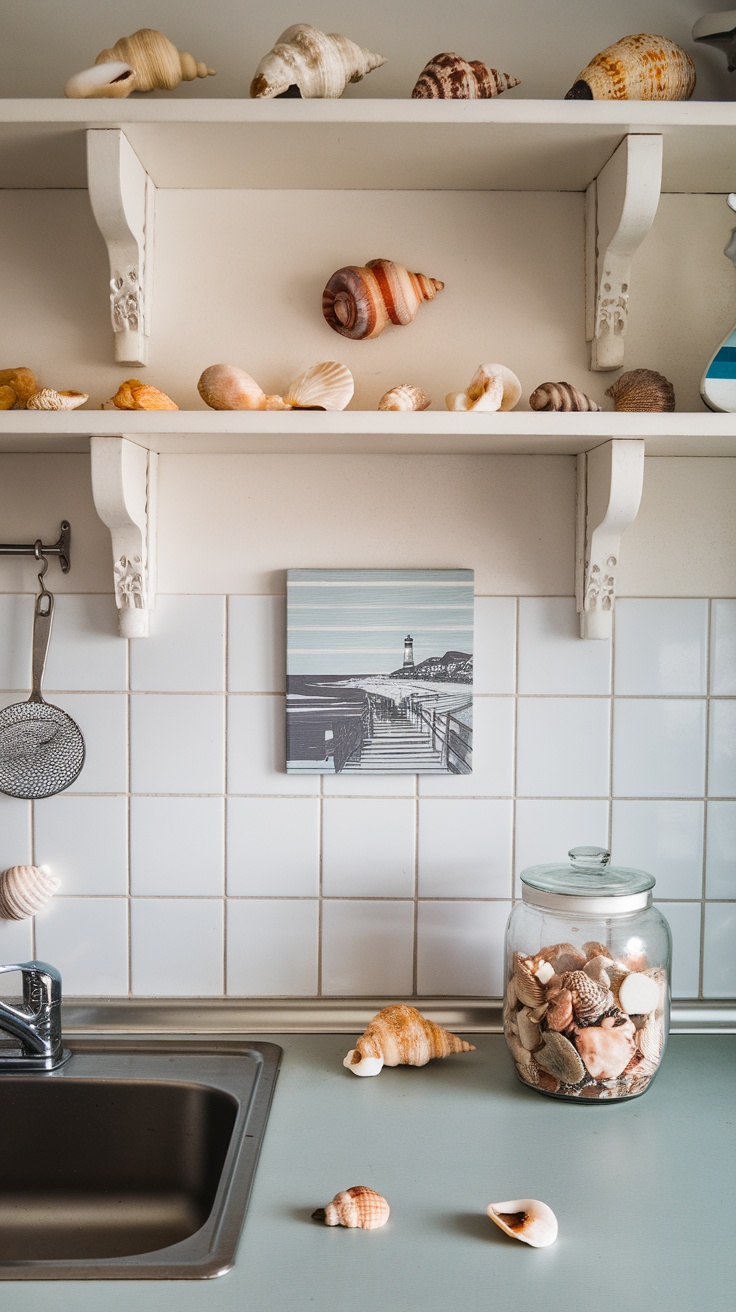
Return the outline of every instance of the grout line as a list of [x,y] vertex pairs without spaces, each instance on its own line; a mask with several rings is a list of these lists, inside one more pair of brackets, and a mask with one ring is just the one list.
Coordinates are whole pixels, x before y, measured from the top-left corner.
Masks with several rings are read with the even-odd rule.
[[512,736],[512,763],[511,852],[511,883],[510,896],[513,907],[516,900],[516,836],[518,789],[518,709],[520,627],[520,600],[517,596],[515,600],[514,621],[514,678]]
[[706,639],[706,697],[704,790],[705,798],[703,812],[702,880],[700,914],[698,997],[703,999],[704,993],[705,947],[707,894],[706,881],[708,822],[708,797],[710,781],[709,761],[711,714],[711,653],[712,631],[712,599],[708,598],[708,623]]
[[613,834],[614,766],[614,727],[616,660],[616,608],[615,605],[612,620],[611,653],[609,681],[610,695],[609,718],[609,760],[608,764],[609,782],[608,811],[608,852],[612,852]]
[[418,961],[419,875],[419,774],[414,774],[414,857],[413,918],[412,973],[412,997],[418,997]]
[[228,806],[227,802],[228,778],[228,705],[227,700],[229,685],[230,598],[228,594],[223,597],[224,606],[223,659],[224,663],[223,676],[223,685],[225,692],[223,699],[223,783],[224,790],[222,801],[222,838],[223,842],[222,853],[221,885],[223,898],[223,920],[222,924],[223,940],[222,990],[224,996],[228,996],[228,937],[229,917],[228,894]]
[[317,996],[321,998],[323,989],[323,911],[324,905],[323,882],[323,840],[324,820],[323,809],[324,805],[323,782],[324,777],[320,776],[319,783],[320,790],[318,808],[318,915],[317,938]]

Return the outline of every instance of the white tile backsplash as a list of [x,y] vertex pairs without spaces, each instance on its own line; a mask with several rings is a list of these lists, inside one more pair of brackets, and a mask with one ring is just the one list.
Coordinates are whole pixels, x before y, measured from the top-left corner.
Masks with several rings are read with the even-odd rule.
[[522,597],[519,601],[519,657],[518,690],[520,694],[541,694],[608,695],[611,687],[611,643],[602,641],[580,641],[580,624],[574,598],[547,597],[541,598]]
[[128,890],[128,805],[125,796],[82,797],[62,794],[34,802],[35,859],[37,864],[46,864],[61,881],[60,895],[126,895]]
[[474,693],[479,694],[511,694],[515,692],[516,676],[516,624],[517,602],[513,597],[477,597],[475,601],[474,636]]
[[719,903],[715,901],[705,904],[704,950],[703,959],[703,997],[708,998],[734,998],[736,994],[736,902]]
[[736,599],[714,599],[711,603],[711,686],[710,690],[713,695],[721,695],[732,696],[736,695]]
[[285,648],[286,598],[279,596],[230,596],[228,607],[228,690],[232,692],[285,693],[286,652]]
[[707,806],[706,892],[707,899],[736,899],[736,800],[727,801],[708,801]]
[[508,898],[511,892],[512,800],[466,800],[424,799],[419,804],[418,859],[418,897],[485,898]]
[[123,694],[62,693],[50,698],[78,724],[85,741],[85,761],[81,772],[69,791],[73,793],[125,793],[128,786],[128,698]]
[[517,796],[522,797],[589,797],[609,795],[609,730],[610,702],[603,698],[520,697],[518,705],[517,752]]
[[249,798],[231,797],[227,804],[227,892],[230,897],[316,897],[319,892],[319,847],[320,825],[319,802],[316,798]]
[[126,691],[128,677],[126,644],[120,640],[116,605],[113,596],[93,595],[60,595],[55,598],[53,627],[44,680],[44,691],[50,695],[57,690],[82,691]]
[[157,793],[178,794],[222,794],[224,786],[224,698],[218,696],[134,694],[131,699],[131,792],[145,794]]
[[503,991],[503,971],[505,926],[512,905],[510,900],[501,902],[424,902],[419,904],[417,928],[417,992],[421,995],[499,996]]
[[10,866],[31,863],[31,802],[0,795],[0,871]]
[[515,887],[516,897],[522,890],[517,877],[523,869],[533,865],[555,863],[567,864],[570,847],[595,846],[608,847],[609,801],[604,799],[533,799],[519,798],[516,803],[515,866],[517,878]]
[[26,594],[0,594],[0,690],[31,690],[31,653],[34,598]]
[[224,987],[223,970],[224,951],[223,904],[222,899],[160,899],[132,898],[131,903],[131,989],[134,996],[185,996],[196,997],[221,996]]
[[213,797],[132,797],[130,803],[131,890],[132,896],[221,896],[224,891],[224,799]]
[[323,904],[322,921],[322,993],[329,996],[355,995],[388,997],[412,994],[413,983],[414,905],[410,901],[352,900],[327,899]]
[[704,805],[703,801],[669,800],[614,800],[612,810],[612,858],[614,864],[645,869],[657,878],[655,898],[698,899],[702,896],[704,823]]
[[227,930],[227,992],[229,996],[301,997],[312,996],[317,992],[318,972],[318,956],[319,904],[317,900],[263,900],[233,898],[228,901]]
[[638,598],[619,600],[616,607],[616,640],[615,693],[624,695],[665,696],[681,695],[703,696],[707,689],[708,601],[700,599],[665,599]]
[[217,596],[174,596],[158,595],[149,638],[131,642],[130,661],[130,686],[132,691],[204,693],[225,691],[225,599]]
[[720,700],[716,699],[710,702],[710,725],[708,779],[708,795],[718,797],[733,797],[736,793],[736,699]]
[[377,897],[412,897],[414,893],[415,867],[415,832],[416,826],[415,803],[408,799],[367,799],[331,798],[323,802],[322,885],[324,895],[334,897],[366,896]]
[[613,783],[615,795],[634,797],[703,797],[705,784],[705,750],[706,700],[682,699],[614,698],[614,766]]
[[699,990],[700,939],[701,921],[701,904],[692,902],[667,902],[658,900],[657,904],[668,922],[672,933],[672,995],[681,998],[693,998],[698,996]]
[[472,773],[465,775],[418,775],[418,791],[420,796],[471,797],[513,796],[514,747],[514,702],[512,698],[477,697],[473,705],[473,750]]
[[318,795],[320,791],[320,777],[313,775],[287,775],[285,771],[285,696],[237,695],[228,698],[227,761],[227,790],[229,794],[262,795]]
[[61,972],[64,994],[67,998],[77,995],[119,996],[128,994],[128,907],[126,899],[95,897],[72,898],[56,895],[35,917],[35,950],[37,959],[51,962]]
[[[30,920],[14,921],[0,920],[0,963],[4,964],[21,963],[34,959],[33,936],[34,921]],[[0,994],[7,996],[8,993],[15,994],[17,988],[9,980],[6,984],[0,975]]]

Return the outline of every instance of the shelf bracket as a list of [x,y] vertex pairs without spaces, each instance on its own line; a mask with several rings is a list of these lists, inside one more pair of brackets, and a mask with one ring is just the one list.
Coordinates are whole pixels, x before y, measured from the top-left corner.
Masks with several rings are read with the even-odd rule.
[[150,615],[155,603],[156,525],[156,491],[157,455],[123,436],[115,437],[91,436],[92,493],[97,513],[111,533],[112,543],[114,590],[121,635],[127,638],[148,637],[150,629]]
[[614,439],[577,457],[576,584],[577,609],[580,614],[580,636],[589,639],[606,639],[612,636],[612,623],[622,534],[635,520],[642,496],[645,441],[637,439]]
[[93,214],[107,246],[110,269],[110,304],[116,361],[143,365],[147,363],[151,323],[155,200],[155,187],[122,131],[118,129],[89,129],[87,135],[88,189]]
[[591,344],[591,370],[613,370],[623,365],[633,258],[650,229],[656,214],[661,190],[662,170],[662,136],[658,134],[628,134],[586,191],[585,209],[586,338]]

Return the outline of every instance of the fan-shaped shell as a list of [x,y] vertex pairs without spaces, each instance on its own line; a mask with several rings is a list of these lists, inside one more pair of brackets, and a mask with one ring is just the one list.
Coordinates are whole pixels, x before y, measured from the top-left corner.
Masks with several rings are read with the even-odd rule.
[[11,920],[29,919],[48,902],[60,886],[61,881],[50,872],[46,866],[20,865],[5,870],[0,876],[0,918]]
[[493,363],[479,366],[465,392],[446,394],[446,408],[451,411],[507,411],[514,408],[521,396],[521,383],[512,371],[502,364]]
[[326,1207],[318,1209],[312,1214],[312,1219],[321,1221],[330,1226],[340,1225],[350,1228],[374,1229],[383,1226],[389,1218],[390,1208],[385,1198],[375,1191],[365,1186],[355,1186],[338,1193]]
[[396,325],[406,325],[412,322],[421,303],[434,299],[437,292],[443,289],[445,283],[420,273],[413,273],[400,263],[384,259],[374,259],[365,266],[344,266],[331,276],[323,292],[322,303],[323,315],[330,327],[342,335],[355,340],[374,338],[391,322]]
[[293,86],[304,98],[339,98],[349,82],[358,82],[364,76],[385,63],[385,58],[360,46],[348,38],[336,33],[326,34],[310,24],[300,23],[290,27],[282,33],[273,49],[267,53],[259,63],[250,86],[250,96],[254,98],[273,97],[287,94]]
[[517,998],[522,1005],[533,1008],[538,1006],[546,1000],[545,988],[543,984],[535,974],[534,968],[535,966],[534,959],[525,957],[517,953],[514,957],[513,977]]
[[467,61],[452,52],[444,52],[435,56],[425,65],[411,93],[413,98],[475,99],[494,97],[520,84],[518,79],[488,66],[480,61]]
[[487,1214],[505,1233],[534,1247],[548,1246],[555,1242],[558,1234],[558,1224],[556,1216],[550,1207],[540,1200],[522,1199],[488,1204]]
[[601,410],[600,406],[572,385],[566,382],[547,382],[542,384],[530,395],[529,402],[531,409],[536,411],[595,412]]
[[116,408],[126,410],[143,410],[147,411],[178,410],[178,406],[165,394],[158,389],[137,379],[129,379],[122,383],[112,400]]
[[174,90],[181,82],[214,75],[215,71],[202,62],[196,60],[187,52],[180,52],[166,36],[158,30],[143,28],[126,37],[119,39],[112,48],[101,51],[94,62],[97,66],[113,61],[124,61],[136,72],[136,83],[133,89],[145,92],[155,89]]
[[615,411],[624,412],[671,412],[675,410],[675,397],[673,385],[666,377],[655,371],[644,369],[637,369],[625,373],[605,391],[613,399]]
[[309,408],[336,411],[344,410],[352,398],[354,391],[354,381],[350,369],[339,363],[330,361],[317,364],[306,370],[290,384],[283,399],[286,405],[296,408],[305,409]]
[[133,67],[123,60],[113,59],[79,72],[68,79],[63,90],[66,98],[126,98],[133,90],[138,89],[138,77]]
[[419,387],[409,384],[401,384],[391,389],[384,394],[379,402],[378,411],[422,411],[428,408],[431,403],[429,396]]
[[43,388],[30,397],[26,403],[27,409],[52,410],[73,410],[84,404],[89,399],[87,394],[74,391],[65,391],[59,392],[50,388]]
[[426,1018],[414,1007],[402,1004],[397,1004],[385,1008],[374,1016],[364,1033],[358,1040],[354,1049],[347,1054],[343,1064],[357,1075],[377,1075],[384,1065],[395,1066],[402,1064],[421,1066],[436,1057],[444,1057],[453,1053],[475,1051],[475,1047]]
[[696,81],[695,68],[688,54],[667,37],[642,33],[624,37],[595,56],[582,72],[568,93],[565,99],[664,100],[683,100],[692,96]]

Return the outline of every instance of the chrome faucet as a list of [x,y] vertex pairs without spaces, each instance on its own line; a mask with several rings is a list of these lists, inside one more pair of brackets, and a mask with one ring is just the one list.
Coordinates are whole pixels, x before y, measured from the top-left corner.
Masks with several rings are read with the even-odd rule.
[[48,1071],[56,1069],[72,1054],[62,1046],[61,1019],[62,986],[60,972],[54,967],[39,960],[0,966],[0,974],[18,971],[22,973],[23,1005],[17,1007],[0,999],[0,1031],[17,1039],[20,1045],[20,1051],[11,1053],[0,1050],[0,1073],[27,1071]]

